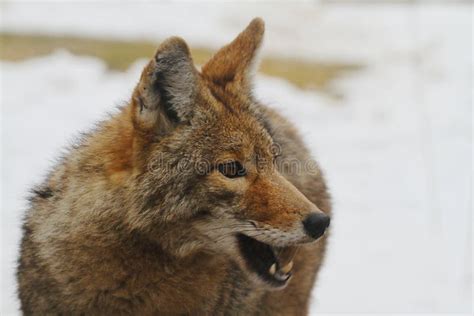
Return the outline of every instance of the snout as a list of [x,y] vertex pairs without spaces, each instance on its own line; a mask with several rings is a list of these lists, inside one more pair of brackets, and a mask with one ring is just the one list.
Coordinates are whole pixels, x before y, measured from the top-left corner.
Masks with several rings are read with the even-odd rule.
[[330,217],[325,214],[321,212],[312,213],[307,216],[303,221],[304,229],[307,235],[314,239],[317,239],[323,235],[325,231],[329,226],[330,222]]

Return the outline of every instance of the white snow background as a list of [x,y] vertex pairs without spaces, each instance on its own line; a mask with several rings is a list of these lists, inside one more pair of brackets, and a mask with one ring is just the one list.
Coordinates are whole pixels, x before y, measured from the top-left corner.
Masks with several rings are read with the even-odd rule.
[[[316,91],[302,91],[282,79],[257,76],[256,92],[261,100],[278,109],[293,121],[325,171],[334,201],[334,214],[328,255],[313,294],[311,313],[363,313],[378,312],[403,313],[472,313],[472,5],[443,3],[436,4],[364,5],[271,2],[263,4],[212,3],[162,4],[101,1],[78,3],[43,2],[39,3],[4,2],[0,4],[2,31],[156,40],[173,35],[180,35],[191,45],[205,45],[216,48],[230,41],[255,15],[265,18],[267,31],[263,53],[309,59],[363,63],[366,68],[335,82],[330,89],[345,96],[338,101]],[[21,218],[26,206],[25,197],[32,184],[37,184],[67,143],[129,97],[144,61],[137,62],[126,73],[109,71],[102,61],[94,58],[73,56],[64,50],[50,55],[21,62],[0,62],[1,80],[1,271],[1,315],[17,315],[19,305],[16,295],[15,266],[17,261]]]

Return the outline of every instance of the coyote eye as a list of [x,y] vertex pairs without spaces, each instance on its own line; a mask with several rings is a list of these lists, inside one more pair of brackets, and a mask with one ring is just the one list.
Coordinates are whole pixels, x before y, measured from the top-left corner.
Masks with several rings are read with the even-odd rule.
[[247,173],[246,174],[246,169],[237,161],[233,161],[231,162],[223,163],[218,165],[218,169],[220,173],[229,178],[233,178],[245,176]]

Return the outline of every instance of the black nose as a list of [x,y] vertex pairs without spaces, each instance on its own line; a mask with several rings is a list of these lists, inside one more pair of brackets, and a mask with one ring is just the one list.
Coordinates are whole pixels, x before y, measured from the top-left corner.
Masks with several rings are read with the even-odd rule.
[[303,220],[303,222],[304,228],[307,234],[313,238],[316,239],[322,236],[329,225],[330,223],[330,217],[323,213],[313,213],[309,215]]

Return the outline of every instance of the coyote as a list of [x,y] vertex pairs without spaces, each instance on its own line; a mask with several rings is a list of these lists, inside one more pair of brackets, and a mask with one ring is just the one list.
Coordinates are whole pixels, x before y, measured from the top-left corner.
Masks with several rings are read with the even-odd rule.
[[324,255],[331,208],[329,195],[321,172],[292,125],[277,113],[258,102],[252,93],[252,78],[264,32],[264,22],[257,17],[229,44],[220,49],[199,71],[194,65],[187,45],[182,38],[172,37],[162,43],[143,71],[128,103],[83,136],[53,168],[44,182],[33,189],[25,218],[17,276],[23,314],[104,315],[172,315],[176,314],[209,315],[237,314],[292,315],[307,314],[310,295]]

